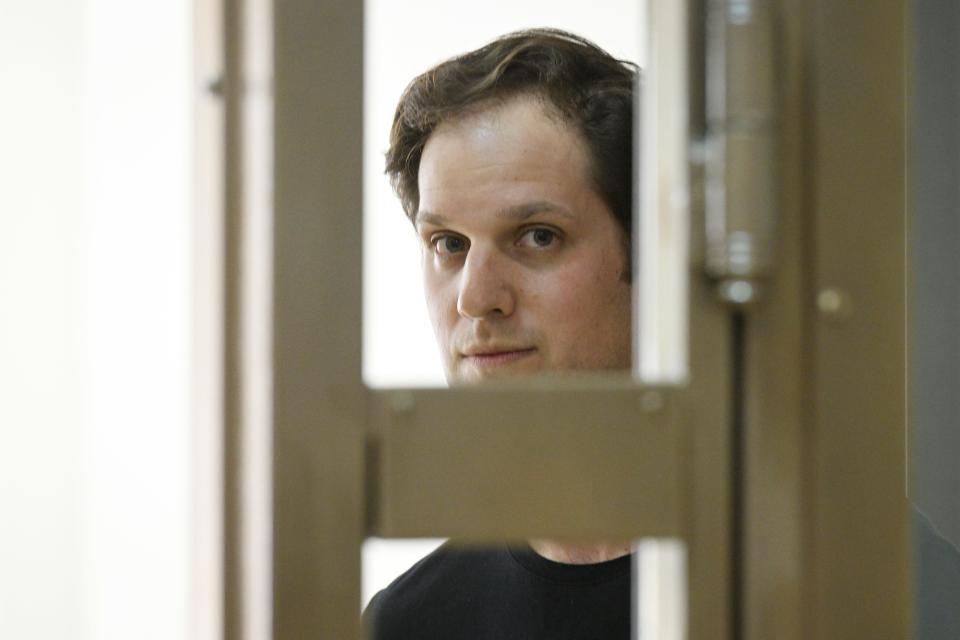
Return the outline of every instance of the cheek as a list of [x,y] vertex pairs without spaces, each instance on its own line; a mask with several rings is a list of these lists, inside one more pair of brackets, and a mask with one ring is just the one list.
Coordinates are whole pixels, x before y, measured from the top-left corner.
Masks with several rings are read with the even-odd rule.
[[568,348],[588,348],[625,334],[629,336],[632,298],[630,287],[621,280],[622,270],[619,263],[601,256],[594,256],[594,259],[581,261],[554,274],[549,283],[541,283],[540,294],[531,297],[540,310],[541,324],[545,331],[554,335],[555,345],[566,344]]
[[423,286],[427,309],[436,336],[440,338],[450,332],[456,313],[456,297],[449,283],[439,278],[427,268],[424,268]]
[[594,321],[591,306],[595,280],[581,270],[573,269],[565,269],[530,282],[524,297],[527,301],[526,308],[535,318],[536,326],[540,333],[545,336],[550,347],[555,350],[566,350],[568,344],[576,341],[579,334]]
[[552,287],[552,297],[562,300],[562,307],[575,317],[587,317],[603,314],[603,310],[623,287],[620,276],[619,265],[600,254],[591,254],[569,265],[555,275]]

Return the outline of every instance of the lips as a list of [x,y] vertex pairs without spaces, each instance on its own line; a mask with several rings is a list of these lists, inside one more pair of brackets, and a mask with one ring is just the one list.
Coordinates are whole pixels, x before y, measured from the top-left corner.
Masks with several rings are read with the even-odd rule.
[[509,365],[524,359],[534,354],[537,350],[532,347],[497,347],[495,348],[489,348],[473,350],[469,350],[463,354],[464,360],[479,368],[492,368]]

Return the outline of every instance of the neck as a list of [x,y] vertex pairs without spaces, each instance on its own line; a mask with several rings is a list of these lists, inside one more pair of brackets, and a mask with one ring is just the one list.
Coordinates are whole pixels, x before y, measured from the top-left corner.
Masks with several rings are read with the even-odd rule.
[[605,541],[577,542],[536,539],[531,539],[528,544],[538,554],[551,561],[568,564],[594,564],[618,558],[627,555],[631,552],[631,543],[627,541]]

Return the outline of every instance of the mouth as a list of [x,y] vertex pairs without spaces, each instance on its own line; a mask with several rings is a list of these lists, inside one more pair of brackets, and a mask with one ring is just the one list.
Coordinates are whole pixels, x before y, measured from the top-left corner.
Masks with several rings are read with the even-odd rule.
[[515,363],[531,356],[536,352],[536,348],[505,349],[497,349],[469,352],[463,354],[463,359],[470,364],[479,369],[490,369],[508,365]]

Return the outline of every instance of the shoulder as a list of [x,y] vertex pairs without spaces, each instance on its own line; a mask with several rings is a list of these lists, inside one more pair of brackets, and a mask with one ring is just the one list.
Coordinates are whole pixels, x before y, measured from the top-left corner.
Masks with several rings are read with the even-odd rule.
[[398,602],[402,603],[406,600],[412,600],[426,592],[444,588],[448,581],[460,579],[467,572],[474,578],[481,577],[486,571],[496,571],[497,567],[504,564],[509,555],[504,547],[476,547],[460,546],[448,541],[426,556],[397,578],[387,587],[376,595],[373,601],[382,606],[387,603]]
[[468,604],[471,595],[464,590],[468,584],[474,592],[487,580],[493,581],[509,561],[509,555],[505,548],[475,548],[454,546],[449,541],[419,561],[374,597],[363,614],[364,625],[370,639],[379,639],[409,637],[415,627],[417,637],[423,637],[424,625],[445,620]]

